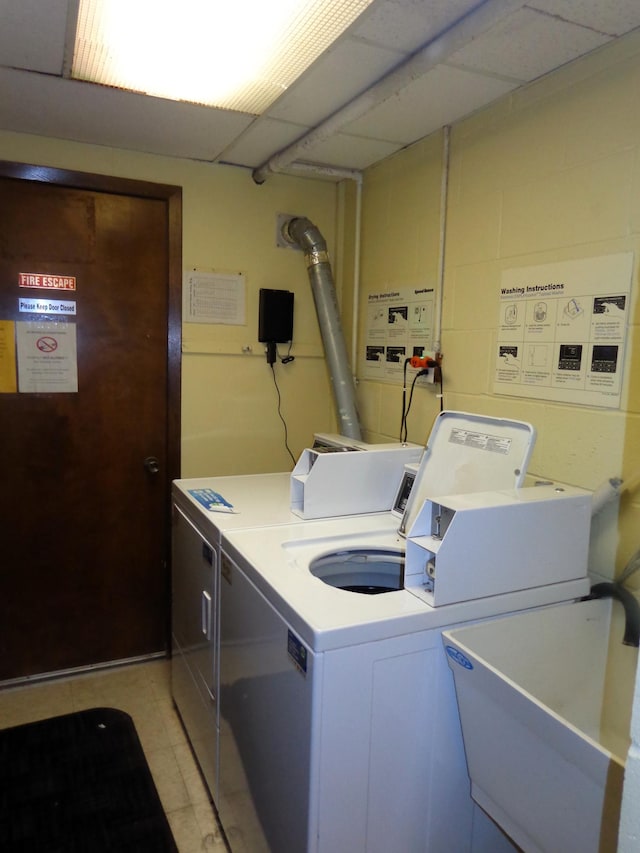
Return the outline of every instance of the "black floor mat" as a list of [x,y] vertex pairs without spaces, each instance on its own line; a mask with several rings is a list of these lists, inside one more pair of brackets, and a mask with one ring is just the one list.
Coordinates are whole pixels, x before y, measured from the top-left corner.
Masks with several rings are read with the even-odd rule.
[[132,720],[126,713],[113,709],[97,708],[24,725],[0,731],[0,852],[8,853],[129,853],[178,853]]

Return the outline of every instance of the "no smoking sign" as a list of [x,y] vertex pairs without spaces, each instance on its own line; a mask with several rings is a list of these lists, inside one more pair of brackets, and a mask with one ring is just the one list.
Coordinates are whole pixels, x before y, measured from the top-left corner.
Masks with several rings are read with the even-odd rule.
[[56,339],[52,337],[48,336],[44,336],[37,339],[36,344],[38,350],[44,353],[51,353],[55,351],[58,347],[58,343]]

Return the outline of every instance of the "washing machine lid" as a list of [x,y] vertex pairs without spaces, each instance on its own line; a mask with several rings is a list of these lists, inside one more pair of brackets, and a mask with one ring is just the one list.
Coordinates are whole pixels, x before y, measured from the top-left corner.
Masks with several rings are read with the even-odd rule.
[[398,531],[403,537],[408,534],[425,501],[433,495],[449,495],[519,487],[523,484],[536,436],[535,428],[526,422],[455,411],[443,411],[436,417],[407,502]]

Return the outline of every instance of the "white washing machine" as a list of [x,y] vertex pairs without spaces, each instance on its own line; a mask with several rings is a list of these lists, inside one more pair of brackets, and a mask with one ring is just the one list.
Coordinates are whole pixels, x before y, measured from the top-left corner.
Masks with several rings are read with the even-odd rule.
[[309,570],[315,559],[361,547],[388,547],[393,535],[373,517],[336,521],[223,534],[222,551],[221,614],[221,804],[238,845],[232,850],[325,853],[387,853],[390,849],[415,853],[461,853],[473,850],[493,853],[510,848],[471,801],[453,684],[441,647],[442,628],[572,599],[587,595],[586,564],[575,572],[584,578],[433,608],[405,588],[372,596],[330,586]]
[[[572,531],[548,512],[546,534],[560,537],[573,564],[568,577],[498,593],[437,606],[404,586],[402,565],[406,542],[393,513],[222,533],[220,597],[220,760],[219,811],[233,851],[284,853],[463,853],[470,850],[491,853],[514,849],[471,800],[453,682],[442,651],[441,629],[525,609],[573,600],[587,594],[586,559],[590,513],[590,494],[568,490],[562,498],[579,510]],[[404,525],[409,528],[420,519],[432,493],[493,487],[511,492],[491,501],[476,497],[477,507],[488,512],[521,503],[518,490],[531,449],[531,434],[523,441],[523,424],[446,412],[435,427],[413,488],[418,500],[407,502]],[[448,521],[449,551],[457,526],[468,517],[464,507],[442,498],[442,505],[454,506],[457,522]],[[466,548],[469,569],[479,562],[471,540]],[[542,505],[547,497],[540,492],[533,504]],[[571,540],[580,541],[580,547],[571,552]]]

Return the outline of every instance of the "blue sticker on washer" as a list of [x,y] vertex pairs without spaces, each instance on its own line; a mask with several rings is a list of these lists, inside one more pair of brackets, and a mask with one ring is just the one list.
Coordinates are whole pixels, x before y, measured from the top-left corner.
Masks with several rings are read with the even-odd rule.
[[188,492],[206,509],[210,511],[230,512],[234,512],[233,505],[226,500],[222,495],[209,488],[202,488],[200,489],[189,489]]
[[470,660],[459,650],[451,645],[446,645],[445,650],[449,657],[461,666],[468,670],[472,670],[474,667]]
[[307,649],[289,628],[288,631],[287,650],[290,657],[300,672],[306,676],[307,668]]

